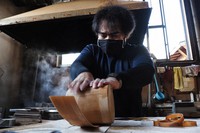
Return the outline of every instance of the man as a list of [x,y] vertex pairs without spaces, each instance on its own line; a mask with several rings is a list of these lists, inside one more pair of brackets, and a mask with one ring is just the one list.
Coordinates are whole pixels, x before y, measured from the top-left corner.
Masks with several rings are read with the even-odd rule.
[[130,36],[134,30],[135,26],[135,21],[133,16],[131,12],[125,8],[120,6],[107,6],[98,11],[94,17],[92,27],[98,38],[97,44],[91,44],[86,46],[81,52],[80,56],[75,60],[71,66],[70,71],[72,81],[67,87],[75,92],[82,91],[86,89],[90,86],[97,89],[107,84],[111,85],[113,89],[115,105],[115,113],[116,117],[130,117],[141,116],[142,100],[141,95],[142,87],[150,83],[153,79],[154,69],[152,61],[149,53],[147,49],[142,45],[129,44],[126,41]]

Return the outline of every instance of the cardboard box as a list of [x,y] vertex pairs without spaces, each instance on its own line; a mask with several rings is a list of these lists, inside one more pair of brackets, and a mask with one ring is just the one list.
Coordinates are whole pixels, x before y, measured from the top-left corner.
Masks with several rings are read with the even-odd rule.
[[182,92],[191,91],[193,91],[196,87],[196,78],[194,77],[183,77],[183,88],[179,90]]

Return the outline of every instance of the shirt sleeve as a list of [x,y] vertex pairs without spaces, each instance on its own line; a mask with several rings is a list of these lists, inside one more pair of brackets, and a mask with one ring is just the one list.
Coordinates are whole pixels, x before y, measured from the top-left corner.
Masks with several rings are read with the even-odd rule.
[[91,45],[87,45],[81,52],[80,54],[77,58],[72,64],[70,68],[70,75],[72,80],[74,80],[80,73],[85,72],[91,72],[89,71],[93,69],[90,68],[93,68],[94,63],[94,59],[93,59],[94,57],[92,55],[92,49]]
[[132,62],[131,66],[132,65],[131,69],[126,70],[128,71],[123,71],[119,73],[118,72],[118,76],[122,81],[122,88],[127,89],[131,88],[130,89],[134,87],[135,88],[140,88],[152,82],[154,73],[154,67],[153,62],[148,51],[145,47],[142,47],[137,50],[137,52],[138,52],[134,58],[133,58]]

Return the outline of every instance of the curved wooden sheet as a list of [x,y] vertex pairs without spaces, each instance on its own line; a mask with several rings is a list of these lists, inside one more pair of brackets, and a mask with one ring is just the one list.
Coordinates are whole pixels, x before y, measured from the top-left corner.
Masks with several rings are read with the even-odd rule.
[[50,98],[52,102],[57,109],[61,116],[69,122],[70,124],[78,126],[84,126],[97,127],[94,125],[109,125],[113,123],[115,115],[113,95],[112,88],[108,85],[101,88],[95,89],[89,89],[86,91],[81,93],[73,94],[73,93],[69,91],[67,92],[67,96],[50,96]]
[[74,96],[50,96],[50,98],[52,102],[57,109],[61,116],[68,121],[71,125],[81,126],[85,126],[96,127],[90,123],[83,114],[80,110],[75,100]]

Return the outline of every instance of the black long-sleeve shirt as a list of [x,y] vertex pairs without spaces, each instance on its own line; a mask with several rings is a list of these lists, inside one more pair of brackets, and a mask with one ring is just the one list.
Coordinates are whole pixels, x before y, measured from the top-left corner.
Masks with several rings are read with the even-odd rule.
[[114,95],[115,109],[115,117],[128,117],[141,116],[142,99],[141,96],[142,87],[152,82],[154,71],[153,63],[149,53],[147,49],[142,45],[127,45],[119,52],[119,56],[114,58],[115,57],[110,57],[103,52],[99,46],[91,44],[85,47],[81,52],[78,58],[72,64],[70,69],[70,73],[72,80],[76,78],[81,72],[91,72],[95,78],[106,78],[110,73],[114,73],[118,74],[118,76],[122,81],[122,88],[113,91]]

